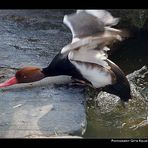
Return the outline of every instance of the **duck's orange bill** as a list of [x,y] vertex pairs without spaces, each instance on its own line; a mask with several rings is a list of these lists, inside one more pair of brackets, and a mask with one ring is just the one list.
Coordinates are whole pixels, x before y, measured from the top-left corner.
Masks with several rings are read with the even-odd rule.
[[11,78],[0,84],[0,88],[1,88],[13,85],[18,83],[16,77],[15,76]]

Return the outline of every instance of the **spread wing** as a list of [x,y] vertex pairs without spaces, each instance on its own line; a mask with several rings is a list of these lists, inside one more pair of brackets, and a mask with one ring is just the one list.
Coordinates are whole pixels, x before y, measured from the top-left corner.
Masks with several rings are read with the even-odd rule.
[[103,22],[105,26],[113,26],[118,24],[119,20],[119,18],[116,18],[111,15],[111,13],[105,10],[77,10],[77,13],[80,13],[85,11],[86,12],[89,14],[90,14],[96,17],[101,21]]
[[70,51],[76,49],[80,47],[89,45],[90,46],[97,46],[101,47],[99,49],[104,47],[116,40],[120,40],[122,39],[121,37],[122,31],[117,29],[111,28],[111,26],[113,26],[117,24],[119,20],[118,18],[114,18],[108,11],[104,10],[77,10],[77,12],[73,14],[69,15],[65,15],[63,21],[69,28],[71,30],[73,38],[71,43],[64,47],[61,51],[61,53],[69,52]]
[[[64,47],[61,51],[62,54],[66,55],[72,64],[77,68],[84,78],[90,82],[94,86],[92,87],[98,88],[106,86],[110,84],[114,84],[116,81],[116,74],[112,71],[111,67],[108,62],[108,59],[107,50],[109,50],[108,45],[113,42],[117,40],[122,40],[122,35],[126,35],[120,30],[111,27],[117,24],[119,20],[118,18],[114,18],[108,11],[104,10],[77,10],[77,12],[73,14],[69,15],[65,15],[64,18],[63,22],[68,26],[72,33],[73,39],[72,37],[72,42]],[[128,37],[128,32],[127,35]]]
[[104,32],[104,23],[98,19],[94,16],[84,11],[78,13],[76,13],[69,15],[65,15],[64,18],[63,22],[69,27],[72,33],[73,37],[74,38],[78,38],[90,36],[97,33]]

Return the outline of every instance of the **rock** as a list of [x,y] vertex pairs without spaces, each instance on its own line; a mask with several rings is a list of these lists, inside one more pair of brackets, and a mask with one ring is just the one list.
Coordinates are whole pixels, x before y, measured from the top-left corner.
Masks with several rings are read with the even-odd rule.
[[120,18],[119,27],[124,27],[133,29],[131,28],[133,27],[142,28],[144,26],[145,22],[147,19],[148,10],[146,9],[109,9],[109,10],[112,14],[113,16],[118,17]]
[[21,138],[31,136],[40,135],[45,136],[67,134],[82,135],[85,130],[86,126],[85,103],[83,93],[83,89],[77,88],[70,88],[67,86],[51,86],[46,85],[41,87],[23,88],[6,90],[1,92],[0,99],[1,103],[0,112],[1,114],[0,119],[0,133],[0,137],[11,138]]
[[[70,78],[62,76],[60,77],[56,77],[43,80],[45,82],[40,81],[36,83],[32,83],[21,85],[16,85],[0,91],[0,138],[30,138],[47,137],[65,135],[82,136],[85,130],[86,126],[85,100],[83,88],[70,86],[66,83],[70,83]],[[0,10],[0,47],[1,51],[0,58],[0,82],[2,82],[13,75],[18,68],[25,66],[32,66],[47,67],[53,58],[61,49],[65,45],[71,40],[71,35],[63,24],[62,22],[64,14],[64,11],[60,10]]]

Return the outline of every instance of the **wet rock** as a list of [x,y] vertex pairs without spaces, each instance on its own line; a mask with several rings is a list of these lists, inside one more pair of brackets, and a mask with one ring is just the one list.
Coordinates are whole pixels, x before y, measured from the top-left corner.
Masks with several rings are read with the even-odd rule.
[[144,26],[143,25],[145,21],[145,15],[147,11],[146,9],[109,9],[109,11],[114,15],[112,16],[119,17],[120,19],[120,21],[118,25],[121,27],[128,27],[128,28],[132,27],[136,27],[140,28]]
[[78,135],[82,135],[85,129],[86,123],[85,107],[85,103],[83,93],[83,89],[77,88],[70,88],[67,86],[62,86],[46,85],[41,87],[23,88],[15,89],[11,89],[3,91],[0,94],[1,101],[0,116],[1,119],[0,124],[0,137],[13,137],[11,138],[17,137],[17,138],[21,137],[25,137],[28,135],[40,135],[44,136],[57,135],[69,134]]
[[[131,92],[132,98],[127,105],[128,113],[131,112],[137,113],[137,114],[145,110],[145,114],[148,110],[147,109],[148,102],[147,104],[147,97],[143,92],[142,94],[142,90],[146,87],[142,82],[139,82],[140,81],[138,80],[143,80],[146,76],[147,72],[147,68],[148,67],[144,66],[142,68],[128,75],[127,76],[128,79],[130,83],[131,88]],[[116,109],[117,109],[117,106],[119,106],[119,108],[123,108],[121,103],[120,102],[120,98],[117,96],[104,92],[101,91],[97,96],[96,99],[97,104],[99,112],[103,113],[107,113],[111,112]],[[142,86],[141,84],[139,88],[138,85],[139,83],[143,84]]]
[[[48,84],[34,86],[34,84],[26,84],[29,85],[25,87],[23,86],[19,87],[15,86],[11,88],[0,91],[0,138],[18,138],[45,137],[65,135],[71,135],[80,136],[84,133],[86,126],[85,101],[84,93],[83,88],[78,87],[74,87],[67,85],[59,85],[65,80],[66,84],[71,82],[67,78],[67,80],[63,77],[59,78],[51,78]],[[62,24],[63,17],[65,12],[61,10],[0,10],[0,48],[1,52],[0,57],[0,83],[14,75],[17,69],[24,66],[33,66],[46,67],[50,63],[53,58],[61,49],[64,46],[71,40],[71,35],[67,28]]]

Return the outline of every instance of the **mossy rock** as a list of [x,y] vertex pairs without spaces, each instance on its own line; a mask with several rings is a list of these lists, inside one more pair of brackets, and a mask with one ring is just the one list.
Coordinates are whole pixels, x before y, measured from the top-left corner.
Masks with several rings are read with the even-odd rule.
[[131,29],[135,28],[142,29],[140,28],[148,29],[148,10],[146,9],[108,9],[109,13],[110,11],[114,17],[119,17],[120,19],[120,21],[118,25],[121,28],[127,28]]

